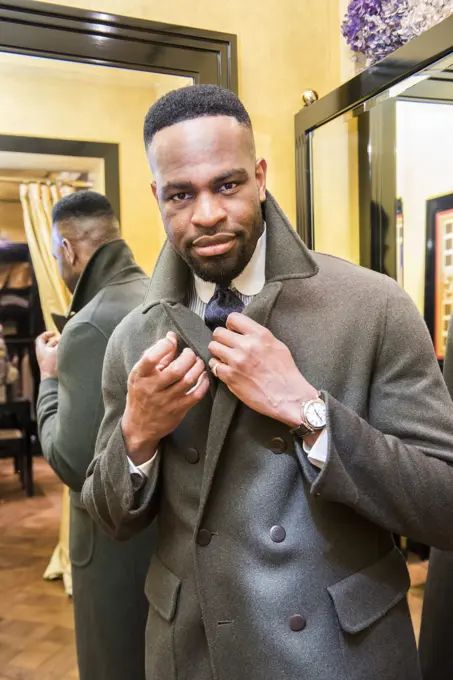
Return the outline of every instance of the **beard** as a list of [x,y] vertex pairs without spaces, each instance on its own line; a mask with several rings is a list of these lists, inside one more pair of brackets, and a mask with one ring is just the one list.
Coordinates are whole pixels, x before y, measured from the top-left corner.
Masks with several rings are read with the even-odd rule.
[[205,258],[199,258],[194,255],[190,246],[184,253],[180,252],[180,254],[186,262],[194,274],[204,281],[210,282],[222,286],[227,286],[242,273],[250,261],[255,251],[257,243],[264,230],[264,222],[260,206],[255,214],[251,229],[246,235],[244,232],[236,234],[236,245],[233,253]]

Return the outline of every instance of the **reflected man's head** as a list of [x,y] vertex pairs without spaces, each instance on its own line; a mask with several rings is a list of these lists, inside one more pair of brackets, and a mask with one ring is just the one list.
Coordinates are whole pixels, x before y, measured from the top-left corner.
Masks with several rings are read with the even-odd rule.
[[101,245],[120,238],[120,226],[110,203],[106,197],[93,191],[80,191],[66,196],[59,200],[52,209],[52,245],[53,255],[57,262],[60,275],[70,291],[73,293],[83,270],[93,254]]
[[240,274],[251,258],[263,229],[261,205],[266,197],[266,161],[256,159],[255,144],[250,118],[242,103],[232,92],[213,85],[196,85],[172,91],[153,105],[145,118],[144,137],[149,163],[154,176],[153,191],[158,201],[165,229],[170,242],[197,275],[204,279],[218,283],[228,283]]

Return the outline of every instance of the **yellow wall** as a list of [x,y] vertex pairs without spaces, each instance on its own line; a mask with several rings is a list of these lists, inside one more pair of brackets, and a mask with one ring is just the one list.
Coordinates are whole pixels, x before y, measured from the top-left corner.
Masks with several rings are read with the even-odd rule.
[[151,178],[144,151],[142,130],[145,113],[156,98],[154,86],[155,79],[161,92],[187,83],[186,79],[157,76],[152,74],[46,60],[39,60],[24,56],[0,55],[0,90],[3,94],[0,112],[0,130],[2,134],[20,135],[116,143],[120,145],[120,188],[122,233],[132,248],[139,263],[150,273],[164,239],[160,217],[149,184]]
[[[200,0],[191,3],[186,0],[166,0],[162,3],[155,0],[95,0],[55,0],[57,4],[132,16],[158,21],[238,34],[239,52],[239,80],[240,94],[251,115],[257,140],[258,153],[266,157],[269,163],[269,186],[293,222],[295,221],[294,114],[301,108],[301,94],[306,88],[316,89],[321,97],[340,84],[340,57],[339,0],[286,0],[279,2],[272,0]],[[141,243],[142,236],[134,231],[134,245]]]
[[[313,189],[315,249],[327,253],[343,258],[358,264],[360,260],[359,205],[358,148],[358,132],[357,119],[347,114],[331,121],[314,132],[313,145]],[[340,36],[339,55],[340,81],[342,83],[356,76],[356,65],[352,57],[351,52],[344,38]],[[350,0],[339,0],[338,11],[338,30],[340,35],[341,26]]]

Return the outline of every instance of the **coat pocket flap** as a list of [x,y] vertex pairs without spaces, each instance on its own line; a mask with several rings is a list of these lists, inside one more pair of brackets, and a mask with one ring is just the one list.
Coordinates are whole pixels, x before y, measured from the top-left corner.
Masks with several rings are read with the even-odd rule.
[[377,621],[405,597],[410,585],[410,580],[404,559],[400,551],[395,546],[390,552],[373,564],[353,574],[339,582],[327,588],[333,602],[342,629],[347,633],[354,634],[364,630]]
[[181,581],[162,563],[155,553],[152,557],[145,584],[145,593],[148,600],[154,608],[166,621],[171,622],[175,615]]

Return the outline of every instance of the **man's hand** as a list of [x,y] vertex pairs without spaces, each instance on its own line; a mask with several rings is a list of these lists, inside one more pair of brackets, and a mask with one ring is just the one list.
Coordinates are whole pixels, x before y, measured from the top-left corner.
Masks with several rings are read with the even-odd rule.
[[175,333],[170,332],[147,351],[131,371],[128,382],[128,393],[126,407],[122,422],[122,429],[128,454],[135,465],[139,465],[151,459],[157,449],[161,439],[172,432],[181,422],[189,410],[203,399],[209,388],[209,381],[204,363],[191,349],[187,348],[176,358],[177,340]]
[[214,358],[210,360],[210,367],[221,381],[225,383],[232,393],[245,404],[254,410],[264,415],[280,421],[293,428],[301,423],[301,403],[318,397],[318,391],[306,381],[298,369],[288,348],[273,336],[271,332],[254,321],[241,314],[234,313],[229,316],[226,328],[218,328],[214,331],[213,340],[209,345],[209,349]]
[[41,380],[44,380],[48,378],[57,378],[57,348],[60,340],[60,336],[58,333],[51,331],[46,331],[37,338],[35,343],[37,360],[41,371]]

